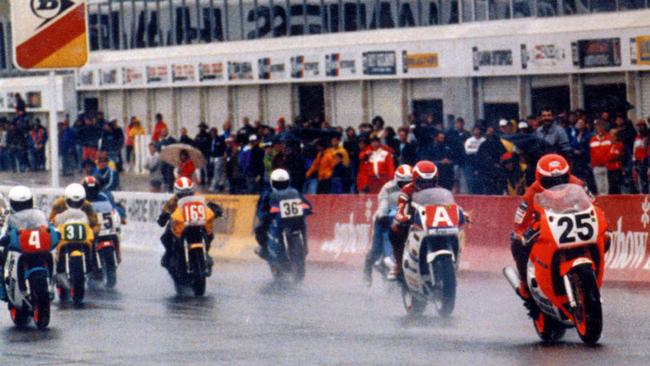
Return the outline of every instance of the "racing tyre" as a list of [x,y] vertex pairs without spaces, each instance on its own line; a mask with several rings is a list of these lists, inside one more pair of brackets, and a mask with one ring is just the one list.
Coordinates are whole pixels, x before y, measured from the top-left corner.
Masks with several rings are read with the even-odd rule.
[[74,257],[70,257],[69,267],[70,273],[70,294],[72,298],[73,303],[77,306],[81,306],[85,295],[85,275],[83,265],[83,257],[79,256]]
[[34,273],[30,279],[30,286],[32,298],[34,304],[33,319],[38,329],[44,329],[48,327],[50,320],[50,300],[48,282],[44,273]]
[[192,285],[192,289],[194,293],[194,295],[198,297],[204,295],[206,290],[206,284],[207,280],[205,276],[201,275],[200,275],[194,278]]
[[304,242],[301,234],[294,234],[290,233],[288,236],[290,242],[288,244],[292,272],[295,282],[302,282],[304,279],[306,270],[305,269],[305,257]]
[[603,324],[601,303],[599,290],[595,274],[590,266],[582,265],[577,267],[572,271],[570,276],[572,288],[576,302],[576,308],[574,311],[574,316],[578,333],[582,341],[588,345],[595,345],[601,337]]
[[534,326],[537,333],[540,338],[544,343],[548,344],[552,344],[558,342],[564,335],[566,331],[566,326],[565,326],[555,319],[545,315],[545,314],[540,311],[537,317],[533,321]]
[[408,315],[412,317],[416,317],[421,316],[425,309],[427,304],[426,300],[412,295],[408,289],[406,284],[402,284],[402,294],[403,304],[406,311]]
[[434,294],[434,303],[438,314],[444,317],[449,317],[453,311],[455,306],[456,286],[456,276],[455,267],[451,257],[447,255],[441,255],[436,258],[432,266],[435,275]]
[[29,322],[30,321],[29,314],[25,311],[21,309],[17,309],[16,307],[9,303],[8,307],[10,314],[10,316],[13,322],[17,328],[24,328]]
[[205,274],[206,261],[202,250],[194,250],[190,252],[190,259],[193,273],[192,278],[192,282],[191,286],[195,296],[204,296],[206,289],[206,282],[207,282]]
[[107,248],[102,250],[101,254],[103,275],[105,282],[105,287],[112,290],[115,286],[117,281],[116,274],[117,267],[115,258],[115,253],[113,248]]

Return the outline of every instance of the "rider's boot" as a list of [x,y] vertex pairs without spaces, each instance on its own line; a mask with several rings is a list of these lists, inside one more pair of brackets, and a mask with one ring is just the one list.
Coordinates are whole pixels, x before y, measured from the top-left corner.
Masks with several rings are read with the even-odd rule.
[[270,254],[267,247],[265,246],[258,246],[254,251],[256,255],[257,255],[264,260],[267,260],[267,262],[270,258]]

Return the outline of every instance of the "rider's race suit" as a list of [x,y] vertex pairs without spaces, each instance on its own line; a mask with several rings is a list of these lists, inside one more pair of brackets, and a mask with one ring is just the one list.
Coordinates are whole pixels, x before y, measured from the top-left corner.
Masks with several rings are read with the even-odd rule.
[[[94,197],[88,197],[87,199],[90,203],[103,202],[109,202],[114,210],[116,210],[120,217],[122,225],[126,224],[126,211],[124,207],[120,204],[116,203],[113,196],[110,192],[101,191]],[[117,249],[117,253],[118,263],[121,262],[122,257],[121,256],[121,246],[118,242]]]
[[[260,197],[257,204],[256,214],[258,221],[254,229],[255,237],[256,240],[261,249],[260,254],[264,259],[267,259],[268,251],[268,231],[273,219],[273,215],[271,212],[271,208],[275,205],[277,206],[282,199],[295,198],[301,199],[308,207],[307,211],[311,211],[312,207],[311,203],[298,191],[292,187],[288,187],[288,188],[281,190],[268,189],[263,192]],[[304,237],[306,242],[306,235],[303,235]],[[305,248],[307,250],[307,244]]]
[[[533,228],[534,219],[534,199],[537,194],[545,191],[538,179],[526,189],[521,202],[515,214],[514,223],[514,231],[511,237],[511,252],[521,278],[520,291],[524,291],[524,293],[519,292],[522,297],[527,297],[527,264],[529,255],[535,240],[538,236],[540,232]],[[589,195],[593,199],[584,182],[575,176],[571,175],[568,183],[583,186]]]
[[411,200],[412,196],[416,191],[416,185],[412,182],[402,188],[398,197],[397,206],[397,210],[389,236],[393,249],[393,254],[396,262],[395,273],[401,273],[403,252],[408,233],[410,220]]
[[[162,211],[157,220],[158,225],[166,228],[160,239],[165,251],[165,252],[161,260],[161,265],[166,268],[168,267],[171,253],[172,253],[172,247],[176,241],[176,237],[172,231],[171,225],[167,225],[172,215],[178,207],[179,198],[174,194],[164,205]],[[217,218],[223,215],[223,210],[219,205],[212,202],[206,202],[207,210],[211,210],[215,218]],[[206,223],[207,243],[207,247],[206,249],[209,253],[210,249],[211,243],[214,238],[211,228],[210,229]],[[208,255],[208,260],[210,261],[209,265],[212,266],[211,257]],[[192,196],[184,196],[188,198]]]
[[382,256],[384,249],[384,244],[386,239],[386,235],[390,232],[390,226],[395,214],[397,210],[397,204],[400,188],[395,180],[391,180],[382,187],[378,195],[378,207],[374,217],[373,239],[372,246],[365,259],[364,273],[371,276],[373,263]]
[[0,300],[7,301],[6,291],[4,281],[4,266],[8,248],[13,245],[18,245],[18,237],[21,230],[28,229],[34,229],[40,227],[43,223],[47,224],[47,229],[50,235],[51,245],[51,250],[55,249],[60,240],[60,234],[52,224],[48,223],[46,215],[43,211],[36,209],[28,209],[15,213],[11,213],[8,219],[7,231],[0,239]]
[[[99,233],[100,229],[98,223],[98,219],[94,209],[89,201],[85,200],[80,209],[82,211],[87,215],[88,219],[88,223],[92,230],[95,235]],[[60,197],[54,201],[49,217],[49,222],[55,222],[56,216],[66,211],[68,208],[65,197]]]

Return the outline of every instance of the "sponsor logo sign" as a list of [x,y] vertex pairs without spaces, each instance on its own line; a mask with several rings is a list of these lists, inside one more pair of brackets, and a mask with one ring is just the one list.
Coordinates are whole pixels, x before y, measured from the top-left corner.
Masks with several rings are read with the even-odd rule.
[[101,69],[99,72],[100,78],[99,76],[99,81],[100,85],[106,86],[117,85],[118,83],[118,78],[119,72],[118,68],[108,68],[106,69]]
[[326,76],[331,77],[352,76],[356,75],[357,71],[357,62],[355,56],[350,54],[334,53],[330,53],[325,55]]
[[123,85],[139,85],[143,84],[144,80],[144,76],[142,70],[137,67],[122,67],[122,75]]
[[146,66],[146,72],[147,84],[163,84],[169,82],[169,69],[167,65],[157,65],[153,66]]
[[526,44],[521,44],[521,60],[523,69],[527,69],[529,66],[542,68],[547,67],[554,67],[558,65],[566,59],[566,53],[564,49],[554,44],[534,44],[531,49],[528,49]]
[[260,80],[281,80],[285,79],[286,67],[284,61],[278,61],[277,59],[273,59],[269,57],[264,58],[260,58],[258,61],[258,76]]
[[251,62],[228,61],[228,80],[253,80],[253,68]]
[[513,53],[511,49],[484,50],[482,51],[477,47],[472,47],[473,63],[473,70],[478,72],[481,68],[492,67],[507,67],[513,65]]
[[194,82],[196,78],[195,74],[196,68],[195,70],[195,65],[191,64],[173,64],[172,67],[172,82]]
[[214,62],[212,63],[199,63],[199,81],[203,82],[205,81],[224,80],[224,62]]
[[12,36],[14,48],[14,62],[17,67],[27,70],[45,69],[76,68],[84,66],[88,59],[87,23],[86,6],[86,0],[12,0],[10,3],[12,27]]
[[599,39],[580,40],[572,44],[573,61],[574,65],[582,69],[587,68],[614,67],[621,66],[621,51],[620,38],[605,38]]
[[364,52],[362,56],[363,62],[363,75],[395,75],[397,71],[396,58],[396,51],[371,51],[369,52]]
[[291,70],[291,77],[295,79],[307,79],[316,78],[320,76],[320,64],[319,60],[317,56],[307,55],[297,55],[290,58]]
[[423,71],[428,74],[431,71],[439,67],[439,58],[438,53],[433,52],[429,53],[409,53],[407,50],[402,51],[403,68],[403,72],[406,74]]
[[630,40],[630,44],[631,60],[632,64],[641,65],[650,65],[650,36],[639,36]]

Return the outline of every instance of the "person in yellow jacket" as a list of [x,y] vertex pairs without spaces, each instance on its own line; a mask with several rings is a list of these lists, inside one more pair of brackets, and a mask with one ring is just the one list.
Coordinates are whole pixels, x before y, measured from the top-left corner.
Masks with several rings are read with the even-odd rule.
[[80,184],[74,183],[67,186],[63,196],[56,199],[52,205],[52,208],[49,217],[50,222],[55,222],[57,215],[61,214],[69,209],[78,209],[84,212],[88,218],[88,224],[95,235],[99,233],[100,229],[97,216],[90,202],[86,200],[86,195],[84,187]]
[[[165,231],[161,237],[161,242],[165,250],[165,252],[161,260],[161,266],[165,268],[169,267],[172,251],[172,247],[177,239],[181,238],[185,224],[183,217],[183,213],[179,208],[178,204],[181,199],[195,195],[195,186],[191,179],[184,177],[179,177],[174,184],[174,194],[164,205],[162,211],[157,220],[158,225],[162,227],[166,227]],[[205,216],[205,229],[207,236],[206,250],[209,252],[211,243],[214,238],[213,232],[215,219],[221,216],[223,212],[220,206],[211,202],[207,202]],[[211,269],[213,263],[211,257],[208,255],[208,265]]]
[[339,154],[342,156],[344,166],[348,167],[350,163],[349,155],[347,151],[340,143],[340,136],[336,136],[331,138],[329,146],[318,154],[306,174],[307,179],[316,175],[318,182],[318,193],[329,193],[331,186],[331,180],[334,168],[336,165],[336,155]]
[[137,137],[145,134],[146,132],[140,121],[137,117],[133,116],[130,121],[127,127],[126,135],[126,159],[128,164],[131,165],[133,164],[135,157],[135,142]]

